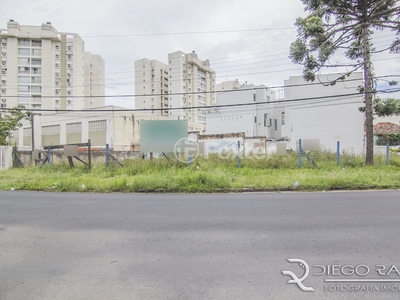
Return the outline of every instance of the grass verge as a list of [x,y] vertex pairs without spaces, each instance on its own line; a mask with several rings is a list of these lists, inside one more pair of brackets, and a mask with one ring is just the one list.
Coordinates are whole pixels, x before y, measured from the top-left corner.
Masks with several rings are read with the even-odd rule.
[[99,192],[103,193],[116,192],[180,192],[187,193],[204,192],[208,193],[217,192],[244,191],[282,191],[289,190],[312,191],[335,190],[384,189],[400,189],[400,155],[393,155],[388,166],[384,157],[375,157],[375,167],[365,167],[363,158],[350,155],[342,155],[340,165],[336,165],[334,154],[321,152],[311,154],[319,168],[315,168],[305,159],[302,170],[298,168],[297,155],[277,156],[256,160],[242,159],[241,168],[237,168],[237,159],[221,160],[214,156],[198,161],[192,166],[176,161],[168,161],[164,159],[124,161],[124,169],[114,164],[107,168],[102,164],[95,164],[91,170],[81,164],[70,170],[69,164],[54,164],[41,168],[37,167],[15,168],[0,172],[0,189],[5,190],[13,189],[20,190],[74,192]]

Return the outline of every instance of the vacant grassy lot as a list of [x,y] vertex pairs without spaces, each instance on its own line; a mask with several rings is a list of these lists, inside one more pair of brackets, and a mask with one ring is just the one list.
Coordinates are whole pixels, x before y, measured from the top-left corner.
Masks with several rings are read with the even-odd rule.
[[284,156],[274,156],[257,160],[247,159],[241,159],[241,168],[237,168],[237,159],[222,160],[216,157],[211,157],[206,160],[196,160],[192,166],[174,160],[168,161],[164,159],[124,161],[124,169],[112,163],[108,169],[102,164],[94,165],[90,170],[86,167],[77,163],[75,169],[71,169],[67,163],[41,167],[14,168],[0,173],[0,189],[7,190],[11,189],[20,190],[85,192],[219,192],[250,190],[302,190],[315,191],[341,189],[400,189],[400,154],[391,154],[390,165],[386,165],[385,157],[375,156],[375,167],[368,167],[364,166],[364,158],[351,155],[342,155],[340,165],[336,166],[335,155],[331,153],[315,152],[310,155],[317,162],[318,168],[314,167],[303,157],[303,168],[299,170],[297,157],[295,153]]

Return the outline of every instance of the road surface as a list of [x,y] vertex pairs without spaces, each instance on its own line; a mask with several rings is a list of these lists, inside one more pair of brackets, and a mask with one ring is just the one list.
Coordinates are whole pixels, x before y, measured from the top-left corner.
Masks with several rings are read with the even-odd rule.
[[[141,299],[241,299],[400,299],[400,262],[400,191],[288,193],[198,194],[118,194],[52,193],[0,191],[0,300],[55,299]],[[328,282],[332,280],[381,280],[372,282]],[[289,263],[288,259],[301,259],[306,265],[294,261]],[[282,271],[293,272],[295,277],[284,275]],[[286,282],[300,277],[299,284]],[[315,290],[303,291],[301,286]],[[308,267],[309,275],[302,279]]]

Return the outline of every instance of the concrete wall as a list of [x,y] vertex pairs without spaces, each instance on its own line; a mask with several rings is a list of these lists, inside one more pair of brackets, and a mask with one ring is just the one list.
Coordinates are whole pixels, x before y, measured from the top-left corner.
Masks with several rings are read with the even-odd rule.
[[381,117],[375,116],[373,121],[374,125],[381,122],[389,122],[400,125],[400,116]]
[[6,170],[12,167],[13,162],[12,161],[12,147],[10,146],[0,146],[0,171],[2,170]]

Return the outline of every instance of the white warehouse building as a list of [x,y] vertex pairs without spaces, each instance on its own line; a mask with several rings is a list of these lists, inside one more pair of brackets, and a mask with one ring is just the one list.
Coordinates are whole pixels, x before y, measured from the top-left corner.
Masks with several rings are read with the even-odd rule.
[[139,151],[140,147],[140,120],[164,120],[168,117],[148,114],[135,113],[116,106],[107,106],[88,110],[81,112],[61,112],[38,115],[34,115],[34,136],[32,139],[32,127],[30,121],[25,121],[22,127],[12,133],[11,144],[32,149],[32,142],[34,138],[34,149],[46,148],[46,146],[85,143],[90,139],[93,147],[104,148],[107,144],[115,151]]

